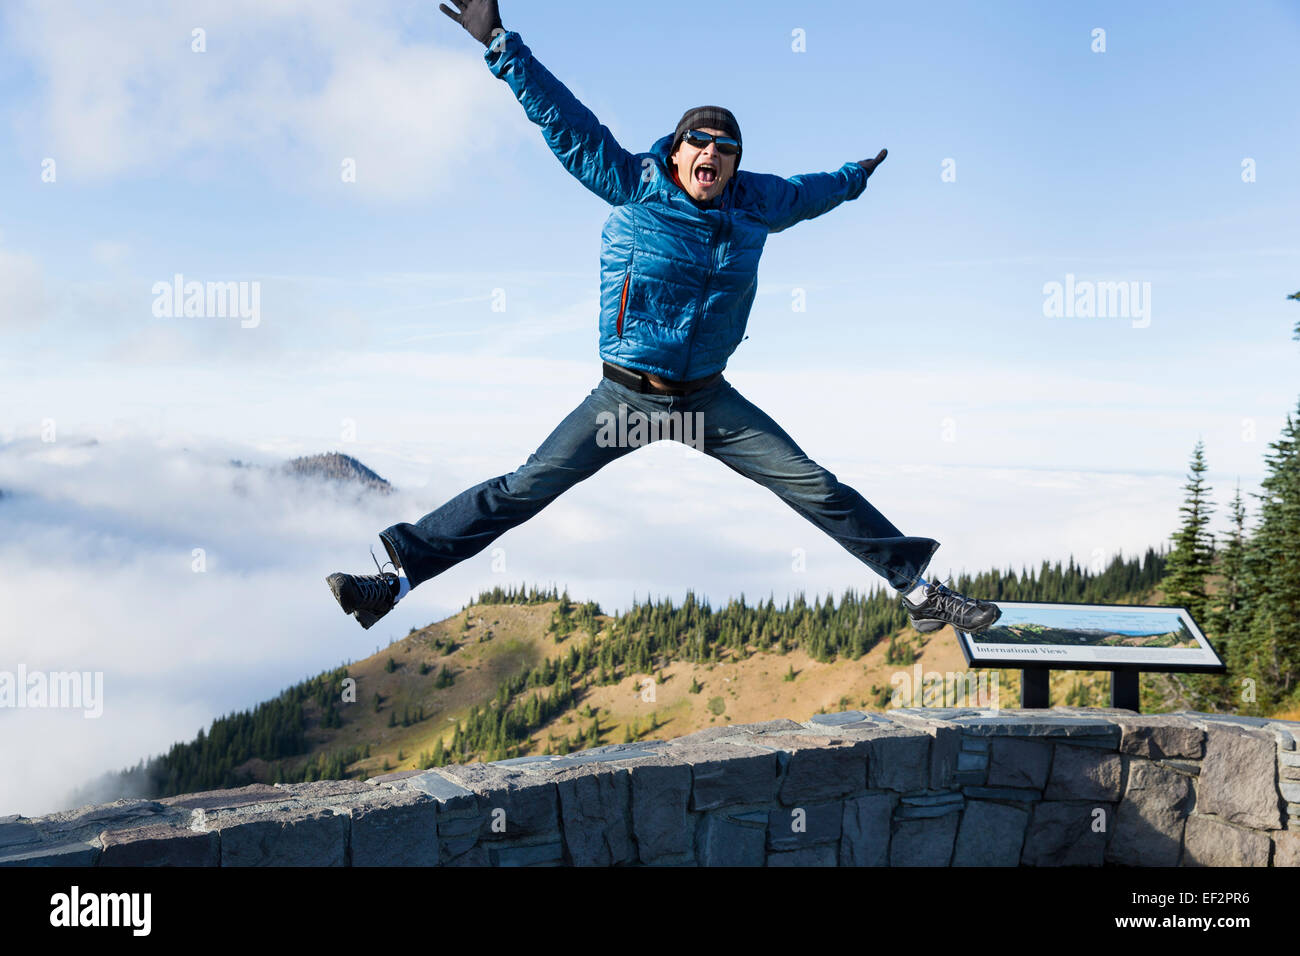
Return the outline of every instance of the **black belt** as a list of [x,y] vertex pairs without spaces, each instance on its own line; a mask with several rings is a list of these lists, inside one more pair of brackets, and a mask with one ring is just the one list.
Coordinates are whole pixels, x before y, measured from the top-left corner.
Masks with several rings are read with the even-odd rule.
[[670,384],[669,388],[660,388],[653,385],[642,371],[623,367],[602,361],[603,376],[640,393],[675,395],[686,395],[716,382],[722,375],[721,371],[702,378],[687,381],[661,380]]

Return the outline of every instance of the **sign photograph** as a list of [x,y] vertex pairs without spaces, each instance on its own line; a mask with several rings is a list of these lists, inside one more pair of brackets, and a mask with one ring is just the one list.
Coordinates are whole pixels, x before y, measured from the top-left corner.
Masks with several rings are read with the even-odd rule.
[[1106,669],[1117,665],[1141,669],[1220,671],[1225,665],[1186,609],[1173,607],[1099,605],[1028,602],[999,602],[1002,614],[995,624],[975,634],[957,631],[968,664],[984,666],[1034,666]]

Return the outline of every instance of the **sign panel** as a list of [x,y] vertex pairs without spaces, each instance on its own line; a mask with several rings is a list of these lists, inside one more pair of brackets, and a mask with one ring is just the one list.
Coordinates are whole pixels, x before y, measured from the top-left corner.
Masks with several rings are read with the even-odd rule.
[[1003,613],[995,624],[975,634],[957,631],[968,665],[1002,667],[1048,667],[1093,670],[1124,668],[1159,671],[1225,671],[1223,662],[1185,608],[1172,607],[1025,602],[997,602]]

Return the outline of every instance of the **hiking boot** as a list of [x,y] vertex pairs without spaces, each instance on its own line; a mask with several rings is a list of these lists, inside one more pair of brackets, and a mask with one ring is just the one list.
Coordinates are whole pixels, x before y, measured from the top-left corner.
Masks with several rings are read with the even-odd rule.
[[956,629],[972,633],[985,629],[996,621],[1001,615],[1001,610],[991,602],[968,598],[955,592],[939,582],[928,582],[924,599],[920,604],[913,604],[905,597],[901,598],[912,625],[918,632],[927,633],[939,630],[946,624],[951,624]]
[[327,577],[327,583],[344,612],[353,615],[363,628],[367,629],[394,608],[399,590],[399,581],[396,573],[384,571],[375,560],[380,573],[372,575],[355,575],[337,572]]
[[374,575],[354,575],[338,572],[327,577],[327,583],[344,612],[354,616],[364,629],[368,629],[393,608],[398,590],[397,576],[389,571]]

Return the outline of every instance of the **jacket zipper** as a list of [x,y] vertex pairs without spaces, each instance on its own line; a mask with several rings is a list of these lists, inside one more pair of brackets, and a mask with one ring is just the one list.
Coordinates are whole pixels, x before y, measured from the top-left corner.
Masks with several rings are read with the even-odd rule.
[[717,256],[721,243],[721,239],[726,223],[726,219],[720,219],[718,227],[714,232],[710,257],[710,270],[707,275],[695,322],[693,322],[687,346],[686,364],[683,368],[680,377],[684,378],[688,370],[692,356],[693,341],[699,324],[703,317],[703,311],[706,305],[712,278],[718,267]]
[[629,262],[621,295],[620,308],[617,319],[617,335],[620,339],[623,334],[623,323],[624,315],[627,299],[628,288],[630,280],[631,265]]

